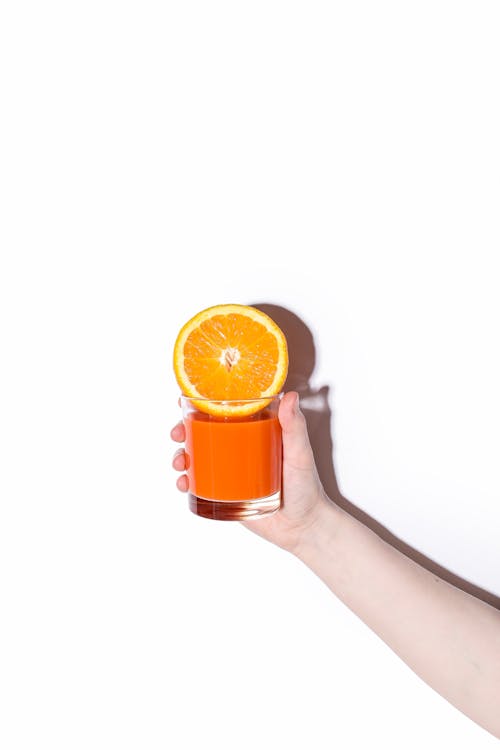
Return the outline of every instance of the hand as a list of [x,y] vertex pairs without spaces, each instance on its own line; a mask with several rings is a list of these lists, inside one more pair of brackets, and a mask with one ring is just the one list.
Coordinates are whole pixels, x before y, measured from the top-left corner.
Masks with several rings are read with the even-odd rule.
[[[283,468],[282,507],[276,512],[269,516],[242,521],[243,525],[269,541],[293,553],[297,552],[304,534],[317,524],[322,508],[331,502],[325,493],[318,475],[307,431],[306,420],[299,407],[299,398],[296,392],[292,391],[285,394],[281,400],[278,415],[282,429],[283,447]],[[186,467],[185,451],[181,447],[174,455],[172,466],[179,471],[184,471]],[[171,431],[171,438],[177,442],[185,442],[185,432],[183,423],[179,422]],[[184,493],[189,490],[189,481],[186,474],[182,474],[177,480],[177,488]]]

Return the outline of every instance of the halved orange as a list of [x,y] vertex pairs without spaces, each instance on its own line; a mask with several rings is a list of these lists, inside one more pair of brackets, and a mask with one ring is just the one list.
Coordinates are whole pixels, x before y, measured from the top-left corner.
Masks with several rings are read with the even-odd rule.
[[236,304],[224,304],[208,308],[198,313],[183,326],[178,335],[174,347],[174,373],[183,394],[193,399],[200,398],[195,403],[196,407],[207,413],[222,416],[242,416],[254,413],[264,407],[269,401],[248,401],[252,399],[267,399],[278,394],[286,378],[288,366],[288,355],[286,339],[282,331],[268,315],[253,307]]

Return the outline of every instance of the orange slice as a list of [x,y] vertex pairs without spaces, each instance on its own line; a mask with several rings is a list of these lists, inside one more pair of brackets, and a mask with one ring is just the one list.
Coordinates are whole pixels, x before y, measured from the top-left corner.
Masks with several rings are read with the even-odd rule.
[[[174,347],[174,373],[183,394],[194,399],[204,399],[195,402],[196,407],[207,413],[222,416],[242,416],[255,413],[269,403],[270,397],[278,394],[286,378],[288,366],[288,355],[286,339],[282,331],[268,315],[253,307],[236,304],[226,304],[210,307],[200,312],[188,321],[179,332]],[[269,398],[266,402],[247,400]],[[223,403],[229,400],[241,403]]]

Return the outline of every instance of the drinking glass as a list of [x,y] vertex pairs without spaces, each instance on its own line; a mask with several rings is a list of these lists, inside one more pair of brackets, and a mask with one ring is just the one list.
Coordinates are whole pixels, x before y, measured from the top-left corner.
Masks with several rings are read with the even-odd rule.
[[[222,520],[240,520],[268,515],[278,510],[281,504],[282,440],[278,413],[279,405],[282,394],[269,398],[219,401],[181,396],[182,411],[186,434],[185,448],[187,473],[189,480],[189,506],[192,512],[203,517]],[[258,406],[259,410],[246,416],[216,416],[208,412],[204,406],[212,404],[221,407],[244,406],[248,404],[249,411]]]

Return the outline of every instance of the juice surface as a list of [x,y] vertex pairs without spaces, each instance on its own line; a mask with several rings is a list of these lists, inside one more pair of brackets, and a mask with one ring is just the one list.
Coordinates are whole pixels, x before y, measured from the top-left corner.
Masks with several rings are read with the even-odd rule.
[[185,417],[186,439],[185,448],[187,461],[190,492],[202,498],[214,500],[249,500],[270,496],[280,489],[282,454],[281,431],[278,417],[266,409],[256,415],[246,418],[225,420],[198,412],[192,412]]

